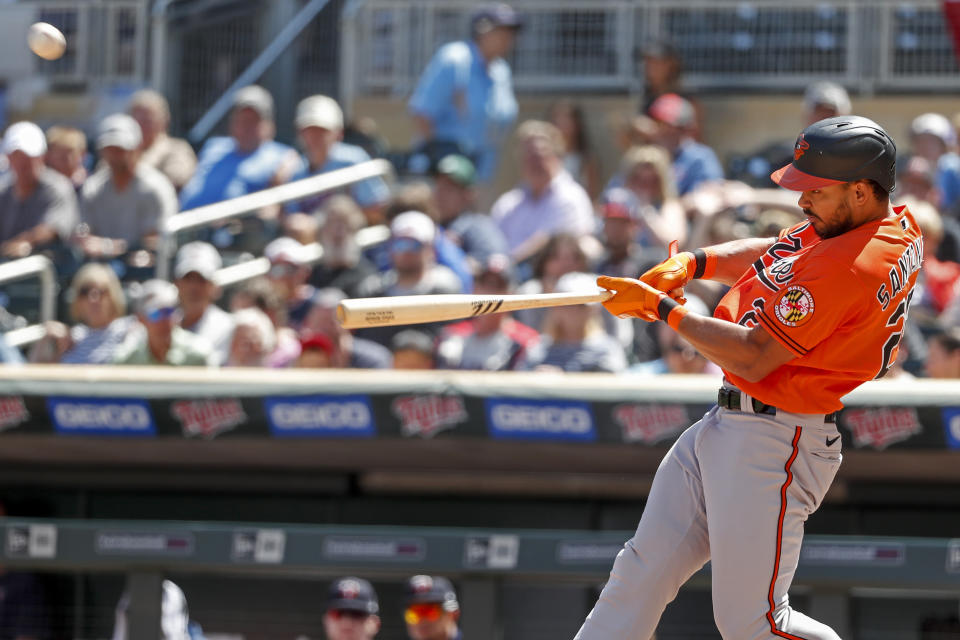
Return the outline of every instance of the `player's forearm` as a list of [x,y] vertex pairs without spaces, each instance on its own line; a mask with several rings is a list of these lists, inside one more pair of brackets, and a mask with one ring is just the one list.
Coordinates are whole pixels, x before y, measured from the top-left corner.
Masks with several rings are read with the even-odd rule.
[[725,370],[749,381],[757,381],[762,379],[781,363],[774,359],[765,347],[765,343],[756,339],[758,334],[743,326],[730,322],[693,313],[689,313],[680,320],[677,331],[705,357]]
[[770,248],[776,240],[775,238],[748,238],[724,243],[707,247],[706,250],[716,256],[716,266],[712,274],[708,279],[721,282],[728,285],[734,284],[748,268]]

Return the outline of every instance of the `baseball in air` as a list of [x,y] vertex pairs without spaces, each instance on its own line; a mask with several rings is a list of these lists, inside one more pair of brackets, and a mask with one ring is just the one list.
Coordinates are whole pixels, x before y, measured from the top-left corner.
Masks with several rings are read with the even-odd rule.
[[62,32],[54,26],[48,23],[42,22],[38,22],[31,25],[28,31],[27,39],[29,48],[37,55],[48,60],[56,60],[62,56],[66,48],[66,40]]

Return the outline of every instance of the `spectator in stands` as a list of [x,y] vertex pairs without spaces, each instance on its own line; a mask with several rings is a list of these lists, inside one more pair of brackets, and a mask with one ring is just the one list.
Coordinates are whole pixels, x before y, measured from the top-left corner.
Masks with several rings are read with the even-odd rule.
[[932,166],[936,167],[937,177],[937,185],[940,196],[939,209],[954,217],[960,216],[960,156],[956,152],[956,134],[949,120],[939,113],[926,113],[917,117],[912,121],[910,129],[910,153],[926,159]]
[[[516,33],[521,26],[520,16],[505,3],[483,7],[473,15],[471,22],[471,40],[447,43],[438,50],[422,74],[408,104],[421,144],[409,168],[420,173],[431,171],[438,160],[452,152],[469,156],[477,165],[479,182],[490,183],[497,174],[499,149],[517,115],[517,103],[513,93],[511,70],[505,59],[513,47]],[[415,166],[419,161],[426,166]]]
[[[730,177],[758,188],[773,188],[777,186],[770,178],[770,174],[776,169],[792,162],[794,152],[795,138],[789,138],[767,143],[755,151],[744,155],[733,154],[728,162]],[[850,114],[852,109],[850,98],[846,90],[840,85],[826,81],[817,81],[808,85],[803,95],[802,127],[804,128],[822,119]],[[901,189],[898,182],[897,193]]]
[[[370,160],[370,156],[362,148],[342,142],[344,126],[342,111],[336,101],[324,95],[315,95],[302,100],[297,107],[295,123],[304,152],[301,164],[291,178],[295,180],[356,165]],[[381,178],[370,178],[354,184],[347,190],[363,211],[369,224],[379,224],[383,222],[383,210],[390,197],[389,188]],[[317,211],[325,201],[332,196],[330,191],[287,204],[287,211],[311,214]]]
[[143,89],[134,93],[128,107],[129,114],[136,120],[140,127],[142,140],[140,147],[142,163],[157,170],[165,176],[178,192],[186,185],[193,175],[197,164],[197,159],[192,147],[186,140],[169,136],[170,114],[169,104],[164,96],[158,92],[150,89]]
[[506,240],[502,232],[488,214],[476,212],[476,175],[473,163],[463,155],[448,155],[438,163],[433,193],[438,225],[441,232],[461,248],[473,266],[483,264],[492,254],[507,254]]
[[[702,374],[722,376],[721,369],[700,354],[687,340],[661,323],[654,323],[654,329],[659,349],[660,358],[630,366],[629,372],[647,375],[674,374]],[[685,307],[697,313],[710,316],[710,310],[701,299],[691,294],[686,294]]]
[[117,256],[136,249],[154,249],[162,222],[177,212],[177,197],[172,185],[164,175],[141,161],[139,149],[141,141],[140,129],[135,120],[126,114],[114,114],[104,119],[100,125],[96,142],[104,163],[84,184],[81,193],[81,213],[85,229],[77,240],[86,256],[94,258]]
[[114,271],[108,266],[98,263],[90,263],[83,266],[74,277],[67,295],[70,302],[70,314],[76,324],[70,329],[60,322],[51,322],[46,324],[46,336],[31,348],[31,362],[75,364],[109,364],[113,362],[118,351],[128,338],[135,325],[133,317],[126,315],[126,300],[121,284]]
[[554,103],[549,110],[548,121],[556,127],[563,136],[565,144],[565,152],[563,156],[563,164],[568,173],[585,189],[592,201],[599,195],[601,187],[599,161],[592,148],[587,127],[587,121],[582,107],[572,101],[564,99]]
[[296,332],[288,326],[288,314],[285,300],[278,289],[276,282],[268,278],[256,278],[243,285],[231,298],[230,308],[233,313],[245,308],[255,307],[264,313],[271,321],[274,327],[276,342],[275,350],[266,358],[265,365],[273,368],[290,366],[300,354],[300,340]]
[[381,276],[374,276],[361,286],[361,292],[367,297],[375,295],[388,296],[451,293],[461,292],[461,282],[450,269],[436,263],[434,249],[436,226],[429,216],[419,211],[409,211],[400,214],[393,219],[390,226],[391,234],[389,249],[392,268]]
[[[392,198],[385,211],[385,217],[389,225],[398,214],[410,211],[417,211],[425,213],[434,221],[439,220],[441,216],[437,210],[432,187],[425,182],[416,181],[403,186]],[[464,252],[446,233],[436,233],[433,243],[435,262],[448,268],[456,274],[461,283],[462,292],[469,293],[472,289],[472,273]],[[391,268],[392,264],[388,243],[384,242],[367,249],[367,254],[382,272]]]
[[309,308],[314,289],[308,282],[310,269],[306,253],[306,247],[292,238],[282,237],[269,242],[264,251],[264,256],[271,262],[267,276],[286,306],[287,325],[297,330],[301,324]]
[[0,144],[0,151],[7,156],[11,171],[0,177],[0,258],[21,258],[70,237],[78,223],[78,207],[74,190],[68,178],[45,166],[46,141],[42,129],[30,122],[18,122],[8,127]]
[[672,43],[664,40],[656,40],[647,43],[640,52],[643,66],[644,87],[641,114],[650,119],[650,108],[657,98],[667,94],[677,94],[687,100],[694,107],[695,119],[692,135],[699,139],[702,128],[702,120],[700,107],[694,96],[685,90],[682,80],[683,72],[682,58]]
[[[51,612],[46,594],[36,574],[22,571],[9,571],[0,563],[0,640],[49,640],[51,636]],[[0,521],[7,516],[6,506],[0,500]]]
[[225,365],[235,367],[262,367],[267,365],[267,359],[276,349],[276,334],[271,320],[267,315],[254,307],[239,310],[232,314],[234,327],[230,343],[229,356]]
[[377,596],[371,584],[366,580],[354,577],[342,577],[330,584],[323,622],[324,630],[327,640],[372,640],[380,630],[381,621],[378,615],[379,609]]
[[197,241],[186,244],[179,249],[174,267],[174,280],[179,292],[180,309],[183,315],[181,325],[186,330],[201,337],[211,345],[218,363],[224,363],[229,355],[231,337],[234,329],[234,321],[230,314],[219,308],[216,303],[222,293],[215,282],[215,274],[222,266],[221,256],[214,247],[207,243]]
[[[509,314],[496,313],[483,315],[445,327],[441,335],[441,341],[437,348],[437,357],[441,368],[496,371],[515,370],[529,349],[540,338],[537,331],[513,319]],[[507,256],[494,253],[480,268],[475,279],[475,294],[498,296],[511,293],[514,285],[511,265]]]
[[580,235],[588,235],[594,233],[595,223],[592,205],[586,191],[570,175],[563,167],[564,142],[561,132],[549,123],[530,120],[518,127],[517,137],[522,185],[502,195],[493,205],[491,215],[506,237],[511,257],[517,263],[525,261],[539,252],[553,234],[564,232]]
[[938,206],[941,199],[938,184],[936,165],[931,163],[928,159],[918,155],[913,155],[900,164],[897,172],[896,191],[892,195],[898,205],[906,198],[910,198],[929,203],[934,206]]
[[925,364],[925,372],[928,377],[939,379],[955,379],[960,378],[960,327],[956,326],[942,328],[928,339],[928,352]]
[[724,176],[722,167],[713,149],[694,139],[695,115],[693,107],[688,101],[676,94],[671,93],[660,96],[654,101],[649,110],[650,115],[657,124],[656,143],[664,148],[670,153],[678,191],[681,196],[691,191],[705,182],[722,180]]
[[[587,255],[582,246],[580,237],[569,233],[559,233],[550,237],[540,254],[536,258],[533,269],[533,277],[520,284],[517,290],[517,294],[526,294],[555,293],[558,280],[567,273],[576,272],[585,272],[590,264]],[[514,312],[515,317],[523,324],[532,328],[539,332],[543,330],[543,325],[548,309],[525,309]]]
[[291,147],[275,141],[274,102],[269,92],[256,84],[239,89],[235,94],[229,122],[229,137],[211,137],[201,149],[195,174],[180,193],[181,208],[186,210],[251,193],[271,186],[278,174],[286,174],[299,164],[300,158]]
[[177,287],[168,282],[154,279],[144,283],[136,305],[137,318],[145,330],[142,337],[124,346],[115,358],[115,364],[140,365],[207,366],[215,364],[212,348],[203,339],[188,332],[179,326],[178,293]]
[[364,256],[358,244],[356,233],[365,225],[364,214],[350,196],[337,194],[324,202],[320,210],[320,226],[317,236],[322,249],[320,261],[313,267],[310,277],[310,282],[315,288],[334,287],[343,290],[350,297],[356,297],[359,285],[367,278],[377,273],[376,266]]
[[435,368],[435,358],[434,353],[435,339],[431,333],[415,329],[405,329],[393,335],[391,340],[392,366],[395,369],[420,370],[430,370]]
[[[581,372],[620,372],[626,368],[627,362],[623,348],[618,341],[605,332],[600,317],[600,303],[552,308],[547,310],[540,342],[530,349],[523,367],[527,370]],[[557,281],[556,292],[573,292],[595,291],[595,276],[586,273],[572,272],[564,275]]]
[[597,267],[598,272],[607,275],[614,274],[618,277],[636,278],[645,271],[648,265],[656,264],[659,260],[657,252],[649,254],[639,246],[636,240],[641,222],[640,205],[635,195],[627,189],[616,187],[607,191],[599,208],[603,224],[603,242],[605,253]]
[[330,368],[334,366],[334,347],[333,342],[328,336],[318,333],[316,334],[310,334],[302,337],[300,342],[301,350],[299,355],[293,366],[300,368]]
[[360,368],[383,369],[392,367],[392,355],[387,347],[370,340],[355,336],[348,330],[343,328],[336,319],[336,309],[339,302],[346,298],[345,292],[332,288],[324,288],[315,292],[310,310],[307,315],[301,333],[308,340],[316,336],[323,336],[329,338],[332,346],[331,362],[330,366],[337,368]]
[[646,145],[629,149],[622,158],[620,176],[623,185],[636,199],[639,228],[635,239],[644,249],[662,249],[675,239],[684,247],[688,233],[686,217],[683,205],[680,200],[669,154],[662,147]]
[[410,640],[461,640],[462,636],[458,626],[460,609],[456,593],[450,581],[442,576],[417,575],[409,578],[405,586],[405,605],[404,618]]
[[74,186],[74,190],[79,194],[81,188],[88,176],[85,160],[87,155],[87,139],[85,134],[79,129],[63,126],[51,126],[46,133],[47,151],[45,155],[45,161],[47,166],[68,178]]

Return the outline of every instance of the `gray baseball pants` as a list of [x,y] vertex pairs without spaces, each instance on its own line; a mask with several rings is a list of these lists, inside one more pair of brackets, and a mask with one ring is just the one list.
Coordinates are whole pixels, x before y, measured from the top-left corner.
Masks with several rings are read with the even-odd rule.
[[[778,411],[776,416],[715,407],[680,436],[660,464],[636,533],[618,554],[606,585],[574,640],[648,640],[653,635],[665,606],[676,597],[679,587],[710,560],[714,619],[724,640],[770,640],[776,638],[803,640],[841,640],[832,629],[789,607],[788,592],[798,561],[806,518],[818,508],[841,463],[839,434],[835,424],[824,422],[823,416],[792,414]],[[741,393],[741,407],[751,407],[749,396]]]

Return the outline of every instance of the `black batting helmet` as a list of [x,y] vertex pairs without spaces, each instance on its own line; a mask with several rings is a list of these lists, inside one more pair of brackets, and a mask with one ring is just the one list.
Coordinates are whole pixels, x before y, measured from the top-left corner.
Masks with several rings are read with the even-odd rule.
[[797,191],[816,189],[835,184],[839,184],[868,179],[876,182],[889,194],[895,187],[895,170],[896,148],[891,138],[876,122],[860,116],[839,116],[818,121],[807,127],[796,140],[793,162],[771,174],[771,180],[783,187]]

